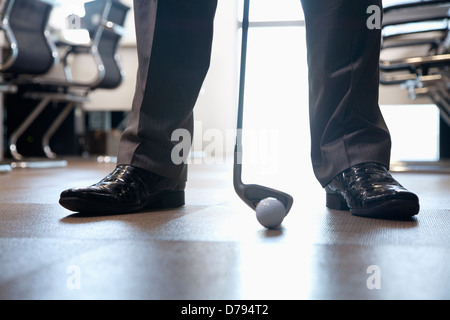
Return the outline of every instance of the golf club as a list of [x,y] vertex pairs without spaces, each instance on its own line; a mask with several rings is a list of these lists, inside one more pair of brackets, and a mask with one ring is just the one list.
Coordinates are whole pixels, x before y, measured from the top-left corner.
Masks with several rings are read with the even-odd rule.
[[292,196],[283,192],[264,186],[253,184],[244,184],[242,181],[242,161],[243,157],[242,152],[242,138],[243,116],[246,61],[247,49],[247,44],[249,21],[249,0],[244,0],[244,6],[242,26],[242,38],[239,87],[237,122],[237,127],[236,142],[234,152],[233,180],[234,188],[238,196],[249,206],[254,210],[255,210],[260,201],[267,198],[274,198],[280,201],[284,206],[287,214],[291,208],[293,201]]

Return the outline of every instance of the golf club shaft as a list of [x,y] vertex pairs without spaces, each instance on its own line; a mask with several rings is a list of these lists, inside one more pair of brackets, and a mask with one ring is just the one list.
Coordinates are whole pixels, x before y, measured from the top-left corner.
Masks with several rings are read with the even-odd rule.
[[239,85],[238,101],[237,122],[236,141],[234,153],[234,170],[233,177],[235,186],[243,184],[242,183],[241,177],[242,173],[242,161],[243,157],[242,152],[242,138],[243,116],[244,98],[245,80],[246,64],[247,48],[247,44],[249,21],[249,0],[244,0],[244,6],[242,24],[242,28],[241,53]]
[[244,7],[242,25],[242,33],[241,56],[240,68],[239,89],[238,105],[237,122],[237,136],[236,145],[240,147],[242,144],[242,137],[243,115],[244,98],[245,84],[246,66],[247,46],[248,33],[249,23],[249,0],[244,0]]

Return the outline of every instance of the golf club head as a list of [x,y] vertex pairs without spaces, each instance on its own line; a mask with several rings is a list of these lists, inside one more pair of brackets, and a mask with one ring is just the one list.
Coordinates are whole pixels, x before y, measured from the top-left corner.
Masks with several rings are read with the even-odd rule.
[[286,214],[289,212],[293,203],[293,199],[290,195],[275,189],[269,188],[264,186],[253,184],[234,184],[235,190],[239,197],[249,206],[254,210],[260,201],[266,198],[272,197],[278,200],[283,204],[286,209]]
[[286,210],[286,215],[290,210],[293,203],[293,197],[288,194],[275,189],[255,184],[244,184],[241,179],[242,167],[242,163],[235,160],[240,157],[235,155],[235,159],[233,177],[233,182],[234,188],[238,196],[250,207],[254,210],[260,201],[266,198],[272,197],[278,199],[284,206]]

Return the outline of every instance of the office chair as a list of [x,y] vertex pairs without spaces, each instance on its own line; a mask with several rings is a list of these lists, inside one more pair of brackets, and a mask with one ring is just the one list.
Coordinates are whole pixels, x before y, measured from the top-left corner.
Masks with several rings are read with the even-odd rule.
[[[450,63],[450,42],[449,25],[450,17],[449,13],[450,7],[450,1],[434,0],[400,2],[402,3],[395,5],[384,7],[382,54],[392,49],[403,49],[407,56],[391,60],[380,59],[380,82],[385,85],[402,84],[408,89],[409,95],[413,99],[420,95],[428,94],[433,99],[433,92],[436,88],[449,83],[448,70]],[[443,105],[438,105],[443,119],[450,125],[450,109]]]
[[[1,84],[2,100],[4,93],[15,93],[19,84],[29,81],[35,76],[44,74],[50,70],[58,61],[58,55],[55,47],[50,40],[50,36],[47,30],[47,26],[52,9],[56,2],[49,0],[40,0],[36,1],[24,0],[6,0],[1,2],[0,7],[0,30],[4,36],[4,40],[1,54],[0,65]],[[3,134],[3,117],[2,117],[0,127]],[[1,148],[3,156],[3,144]]]
[[[43,90],[36,90],[26,93],[26,97],[40,101],[36,107],[16,130],[11,134],[9,148],[14,159],[22,161],[23,157],[18,151],[16,145],[18,139],[51,102],[57,102],[66,105],[42,137],[42,148],[47,158],[56,159],[56,154],[51,150],[49,142],[51,138],[73,109],[87,100],[90,92],[99,88],[110,89],[116,88],[122,82],[123,74],[118,61],[117,52],[118,44],[124,32],[123,24],[130,8],[115,0],[98,0],[85,3],[86,16],[82,20],[82,26],[88,29],[91,39],[89,44],[83,45],[70,43],[60,39],[52,43],[48,43],[49,48],[57,48],[65,53],[61,54],[60,65],[64,71],[64,79],[58,79],[40,75],[28,80],[35,84],[42,85]],[[69,61],[69,56],[79,54],[91,54],[96,64],[97,76],[93,81],[73,80],[71,69]],[[41,166],[35,163],[21,162],[19,167]],[[53,88],[54,92],[48,92],[47,88]],[[40,30],[44,35],[47,31]],[[53,52],[51,57],[56,58]],[[33,2],[33,0],[20,0]],[[48,55],[48,50],[43,50]]]
[[[380,85],[400,85],[407,90],[409,98],[413,100],[420,96],[428,97],[439,109],[443,125],[450,126],[450,35],[449,31],[450,15],[450,0],[410,0],[383,7],[382,41],[380,65]],[[428,167],[431,171],[450,171],[450,165],[445,160],[431,164],[423,164],[422,168]],[[409,167],[419,167],[415,164]],[[407,169],[399,168],[403,171]]]
[[0,28],[4,32],[8,45],[6,52],[7,56],[0,63],[0,70],[5,80],[10,81],[24,75],[40,75],[46,73],[58,60],[57,51],[50,38],[47,28],[48,21],[54,4],[50,1],[9,0],[5,0],[1,9],[1,24]]
[[[68,47],[63,59],[64,68],[66,76],[66,80],[74,86],[89,88],[89,90],[94,90],[98,88],[109,89],[113,89],[119,86],[123,79],[123,75],[117,55],[117,49],[122,36],[127,34],[123,26],[129,10],[129,7],[116,0],[96,0],[84,3],[86,15],[81,19],[81,28],[86,29],[89,33],[91,41],[89,44],[72,44],[61,39],[56,43],[61,47]],[[90,83],[74,81],[68,62],[70,55],[87,54],[91,54],[96,64],[97,72],[97,78]]]
[[[118,87],[122,83],[124,75],[120,65],[120,60],[117,54],[117,50],[121,39],[126,33],[123,26],[129,11],[129,7],[116,0],[97,0],[84,3],[85,15],[81,20],[80,27],[88,31],[91,41],[87,44],[75,44],[68,42],[63,39],[59,39],[56,43],[58,47],[67,49],[62,58],[62,63],[66,81],[65,86],[70,89],[65,95],[70,99],[68,104],[43,137],[43,149],[48,158],[55,158],[56,154],[50,149],[49,143],[50,139],[75,106],[84,102],[89,93],[97,89],[113,89]],[[97,76],[91,81],[82,81],[74,79],[69,61],[70,56],[75,56],[82,54],[88,54],[92,56],[96,66]],[[42,83],[52,83],[55,81],[41,80]],[[64,99],[64,95],[55,97],[61,101]],[[70,92],[71,90],[77,93]]]

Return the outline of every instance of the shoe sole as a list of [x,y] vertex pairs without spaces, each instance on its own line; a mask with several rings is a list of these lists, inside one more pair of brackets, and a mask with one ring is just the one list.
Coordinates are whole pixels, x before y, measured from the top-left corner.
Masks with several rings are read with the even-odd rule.
[[345,200],[341,196],[327,193],[326,196],[326,206],[331,209],[340,210],[350,210],[350,213],[355,216],[382,219],[402,219],[411,218],[419,213],[420,207],[417,201],[405,199],[394,199],[384,202],[379,205],[365,209],[353,209],[349,208]]
[[101,201],[76,197],[68,197],[60,198],[59,202],[61,206],[71,211],[82,213],[97,214],[115,214],[130,213],[148,210],[169,209],[183,206],[185,203],[185,195],[184,191],[167,191],[156,194],[149,198],[145,204],[137,206],[122,206],[118,204],[108,203]]

